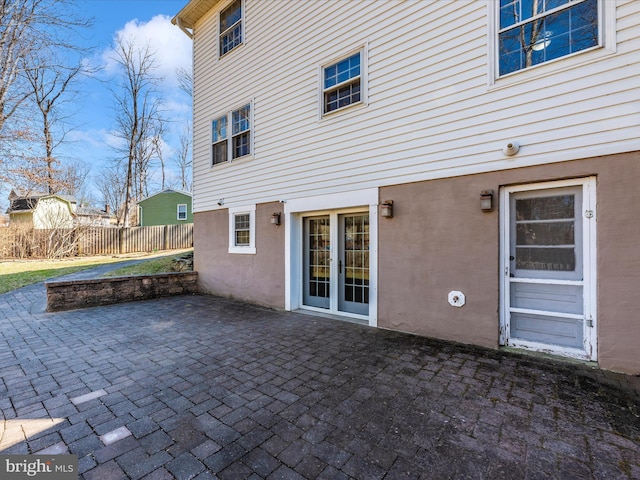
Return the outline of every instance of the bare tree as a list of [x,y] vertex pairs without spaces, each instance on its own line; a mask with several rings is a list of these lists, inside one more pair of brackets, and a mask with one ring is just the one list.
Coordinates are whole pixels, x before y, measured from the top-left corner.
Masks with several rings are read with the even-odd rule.
[[149,46],[139,47],[121,37],[116,40],[116,55],[115,60],[121,69],[121,77],[117,89],[111,89],[115,99],[116,117],[116,126],[115,135],[124,141],[122,152],[126,165],[126,174],[123,222],[124,226],[130,226],[131,207],[134,200],[139,200],[145,186],[140,184],[144,180],[148,165],[148,151],[152,149],[152,139],[159,129],[159,125],[163,123],[160,110],[161,100],[156,86],[160,78],[155,75],[156,64],[154,55]]
[[78,38],[77,29],[87,27],[90,22],[75,15],[74,10],[76,6],[72,0],[0,0],[0,141],[25,134],[18,123],[9,126],[8,121],[15,116],[26,100],[32,93],[24,76],[24,60],[31,57],[34,52],[43,52],[53,49],[74,49],[73,41]]
[[[181,189],[184,191],[191,191],[192,160],[191,158],[192,136],[192,128],[190,122],[186,123],[181,132],[179,138],[180,145],[175,162],[175,164],[178,169],[180,175]],[[180,68],[176,71],[179,84],[179,88],[191,98],[193,97],[193,72],[184,68]]]
[[190,97],[194,96],[193,95],[193,78],[192,71],[186,69],[181,67],[182,68],[177,69],[176,73],[178,81],[178,85],[180,89]]
[[112,167],[103,169],[100,175],[95,182],[98,189],[103,196],[105,205],[108,205],[116,216],[117,225],[121,226],[123,218],[123,208],[126,186],[124,180],[124,167],[116,165]]
[[156,134],[152,140],[153,145],[155,154],[158,159],[160,163],[161,169],[161,190],[165,189],[166,178],[165,169],[164,157],[162,147],[162,138],[161,134]]
[[58,65],[49,66],[35,58],[32,65],[24,71],[30,84],[34,102],[40,115],[41,138],[43,154],[42,159],[43,169],[38,169],[44,179],[48,193],[52,194],[64,190],[71,191],[71,185],[66,184],[59,166],[60,162],[54,155],[54,150],[64,141],[66,134],[63,117],[61,116],[59,106],[65,99],[64,94],[68,93],[73,80],[84,71],[81,64],[68,68]]
[[75,160],[66,164],[61,168],[60,175],[60,184],[64,187],[59,190],[59,193],[75,196],[79,199],[81,197],[86,196],[86,185],[90,170],[87,164],[80,160]]
[[188,121],[184,126],[179,137],[180,147],[176,157],[175,164],[180,175],[181,190],[186,191],[191,191],[192,159],[191,151],[192,139],[192,132],[191,125]]

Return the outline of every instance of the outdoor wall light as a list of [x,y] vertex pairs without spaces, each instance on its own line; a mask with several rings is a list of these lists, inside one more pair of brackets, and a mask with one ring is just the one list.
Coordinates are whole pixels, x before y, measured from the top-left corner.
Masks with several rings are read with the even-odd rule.
[[482,211],[487,212],[493,211],[493,196],[494,190],[483,190],[480,195],[480,207]]
[[392,218],[393,216],[393,201],[391,200],[385,200],[381,205],[381,216],[385,218]]
[[280,212],[276,212],[272,214],[270,218],[270,223],[273,225],[279,226],[281,223],[281,214]]

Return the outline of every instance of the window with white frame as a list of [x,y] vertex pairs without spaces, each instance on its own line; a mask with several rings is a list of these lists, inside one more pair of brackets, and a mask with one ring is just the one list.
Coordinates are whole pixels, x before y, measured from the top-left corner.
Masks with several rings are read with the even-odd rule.
[[[218,118],[212,120],[212,165],[216,165],[251,154],[251,104],[249,103]],[[227,128],[231,124],[231,129]]]
[[221,57],[229,52],[243,42],[242,0],[235,0],[220,12],[219,23],[219,53]]
[[498,67],[499,75],[504,75],[601,45],[601,33],[602,13],[598,0],[499,0],[498,25]]
[[177,207],[177,220],[186,220],[187,218],[187,204],[178,204]]
[[256,254],[255,241],[255,205],[246,207],[234,207],[229,209],[229,253]]
[[323,108],[323,113],[326,114],[363,101],[362,91],[363,75],[363,67],[362,63],[363,51],[358,52],[322,68]]

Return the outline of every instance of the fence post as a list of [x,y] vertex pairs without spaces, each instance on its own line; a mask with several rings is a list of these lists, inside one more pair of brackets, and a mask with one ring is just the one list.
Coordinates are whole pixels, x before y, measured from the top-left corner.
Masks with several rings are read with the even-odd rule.
[[169,248],[169,225],[164,225],[163,245],[163,250],[168,250]]
[[121,226],[118,230],[118,254],[122,254],[123,252],[123,247],[124,239],[123,232],[124,228],[122,227]]

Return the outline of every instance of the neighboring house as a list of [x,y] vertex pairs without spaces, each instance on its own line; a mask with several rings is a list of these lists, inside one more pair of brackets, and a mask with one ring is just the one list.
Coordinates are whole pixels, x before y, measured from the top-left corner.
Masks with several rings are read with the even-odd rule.
[[12,190],[8,198],[10,203],[8,211],[10,225],[21,224],[32,226],[37,229],[70,228],[76,225],[109,226],[112,218],[107,207],[105,211],[89,207],[78,205],[74,197],[65,195],[38,193],[22,194]]
[[101,210],[97,208],[80,205],[75,208],[75,222],[80,225],[91,226],[108,227],[115,224],[115,216],[111,215],[109,206],[105,205],[105,210]]
[[192,197],[189,193],[171,189],[165,189],[138,202],[139,210],[139,222],[140,226],[169,225],[187,223],[193,223],[192,201]]
[[510,346],[597,362],[604,369],[640,374],[640,323],[635,299],[640,288],[640,225],[636,208],[640,201],[640,2],[635,0],[479,1],[333,1],[189,0],[173,21],[194,40],[194,128],[195,266],[202,290],[288,310],[323,312],[375,326],[493,348]]
[[59,195],[40,194],[23,197],[9,197],[10,201],[10,206],[7,212],[10,219],[10,225],[25,225],[37,229],[70,228],[74,225],[74,221],[75,215],[73,210],[72,203],[69,198]]

